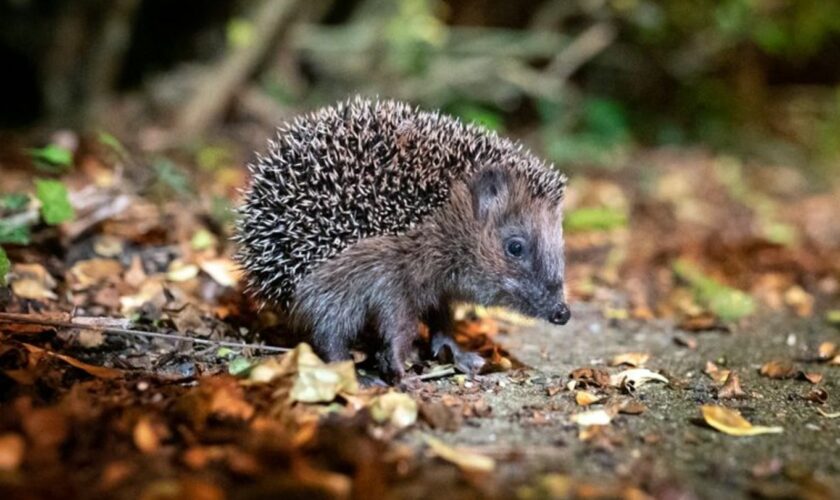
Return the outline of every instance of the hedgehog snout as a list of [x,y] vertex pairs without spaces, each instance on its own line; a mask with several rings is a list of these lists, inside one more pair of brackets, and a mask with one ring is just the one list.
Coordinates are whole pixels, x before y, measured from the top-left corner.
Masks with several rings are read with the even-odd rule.
[[568,305],[563,302],[559,302],[554,308],[548,320],[553,324],[564,325],[570,320],[571,316],[571,311]]

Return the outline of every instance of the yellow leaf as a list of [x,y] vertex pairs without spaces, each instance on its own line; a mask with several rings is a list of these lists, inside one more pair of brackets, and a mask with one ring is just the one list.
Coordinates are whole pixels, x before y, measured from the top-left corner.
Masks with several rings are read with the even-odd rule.
[[444,460],[454,464],[462,470],[466,472],[491,472],[495,467],[495,460],[490,457],[462,449],[450,447],[441,441],[431,436],[424,436],[424,440],[429,447],[433,454]]
[[748,421],[736,410],[731,409],[716,405],[702,405],[701,410],[702,414],[707,424],[719,431],[729,435],[738,436],[749,436],[773,433],[779,433],[783,432],[783,427],[754,426]]
[[575,394],[575,400],[578,405],[583,406],[588,406],[592,404],[601,400],[602,398],[598,396],[587,391],[577,391]]

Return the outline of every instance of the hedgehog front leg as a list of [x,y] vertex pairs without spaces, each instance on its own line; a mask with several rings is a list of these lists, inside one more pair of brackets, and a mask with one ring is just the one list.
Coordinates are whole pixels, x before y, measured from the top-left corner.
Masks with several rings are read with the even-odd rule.
[[451,355],[453,363],[460,372],[473,374],[478,372],[485,365],[485,360],[477,353],[465,351],[458,345],[454,338],[454,326],[451,308],[448,303],[443,303],[437,308],[429,312],[426,318],[427,325],[429,329],[431,353],[433,358],[445,357],[447,347]]

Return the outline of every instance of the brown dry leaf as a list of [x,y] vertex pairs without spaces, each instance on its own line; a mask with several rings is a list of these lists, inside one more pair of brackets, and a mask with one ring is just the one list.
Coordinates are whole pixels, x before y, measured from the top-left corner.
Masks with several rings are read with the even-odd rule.
[[638,352],[630,352],[628,353],[620,354],[613,357],[610,362],[610,366],[628,365],[634,367],[638,367],[644,365],[650,358],[650,354]]
[[675,336],[674,341],[677,345],[688,348],[693,350],[698,347],[698,341],[694,337],[680,336]]
[[707,361],[704,371],[712,380],[719,384],[725,383],[731,371],[727,369],[721,369],[714,363],[710,361]]
[[147,303],[152,303],[162,308],[166,301],[163,284],[158,278],[151,278],[144,281],[141,285],[138,292],[133,295],[127,295],[120,298],[120,310],[123,316],[130,316]]
[[200,269],[212,278],[217,284],[227,287],[235,287],[240,280],[241,276],[241,272],[235,263],[229,259],[223,258],[208,260],[204,261],[199,264]]
[[124,275],[124,281],[130,286],[134,288],[138,288],[148,279],[143,267],[142,261],[139,255],[133,255],[129,268]]
[[739,377],[736,371],[731,371],[726,378],[724,384],[718,392],[718,399],[733,399],[744,398],[747,396],[741,387]]
[[814,298],[799,286],[795,285],[787,290],[784,295],[784,300],[787,305],[792,308],[797,315],[803,317],[810,316],[813,312]]
[[773,379],[786,379],[794,377],[797,372],[793,363],[787,360],[773,360],[762,365],[759,371],[761,375]]
[[462,471],[472,473],[487,473],[493,471],[495,467],[495,460],[490,457],[459,448],[454,448],[431,436],[424,436],[424,440],[434,455],[459,467]]
[[44,267],[39,264],[14,264],[11,275],[11,285],[12,291],[16,296],[27,299],[40,301],[51,300],[55,300],[59,297],[53,292],[57,285],[56,281],[47,271]]
[[815,385],[820,383],[823,379],[823,374],[816,372],[809,372],[799,371],[799,377]]
[[718,318],[713,314],[709,312],[704,312],[699,314],[688,316],[681,320],[678,326],[680,329],[690,332],[698,332],[722,329],[726,329],[721,324]]
[[123,268],[119,261],[112,259],[97,258],[78,262],[68,271],[74,282],[73,289],[78,291],[85,290],[95,285],[109,280],[113,280],[121,275]]
[[719,431],[732,436],[751,436],[763,434],[778,433],[783,433],[783,427],[754,426],[749,422],[736,410],[716,405],[702,405],[701,410],[704,419],[707,424]]
[[581,384],[588,386],[593,386],[602,388],[610,385],[610,376],[608,372],[602,369],[585,367],[576,369],[570,373],[570,379]]
[[406,394],[392,391],[376,397],[371,403],[369,408],[371,417],[378,423],[389,423],[397,429],[402,429],[411,426],[416,422],[418,414],[418,406],[415,400]]
[[642,403],[636,400],[632,399],[624,399],[617,404],[614,408],[618,413],[630,415],[638,415],[643,413],[647,411],[647,407]]
[[835,356],[835,353],[837,353],[837,347],[835,343],[826,341],[821,343],[818,348],[817,358],[820,360],[828,360]]
[[[19,334],[26,335],[36,334],[55,329],[54,326],[39,324],[19,323],[0,321],[0,331],[7,332],[15,335]],[[70,314],[63,312],[54,312],[44,312],[36,314],[29,314],[25,317],[33,319],[49,322],[55,321],[60,322],[68,322],[71,318]]]
[[0,471],[7,472],[17,470],[23,460],[25,448],[25,441],[21,435],[14,433],[7,433],[0,435]]
[[420,414],[424,420],[434,429],[439,429],[450,432],[454,432],[460,428],[462,423],[462,414],[442,402],[429,401],[421,403],[420,410]]
[[824,404],[827,402],[829,395],[825,389],[818,387],[811,389],[803,398],[808,401],[810,401],[819,404]]
[[112,379],[121,377],[123,373],[121,370],[88,364],[66,355],[52,352],[30,344],[22,343],[23,346],[31,353],[42,356],[48,356],[55,357],[65,362],[74,367],[82,370],[95,377],[105,379]]
[[597,402],[603,398],[601,397],[586,391],[576,391],[575,396],[575,400],[578,405],[583,406],[588,406]]
[[157,451],[160,447],[160,437],[149,418],[144,416],[140,418],[133,428],[133,438],[135,446],[143,453],[147,454],[151,454]]

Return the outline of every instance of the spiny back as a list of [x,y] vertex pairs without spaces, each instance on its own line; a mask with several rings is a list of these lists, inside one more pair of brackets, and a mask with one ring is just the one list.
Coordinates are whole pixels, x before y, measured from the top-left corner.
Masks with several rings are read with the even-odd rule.
[[331,258],[353,243],[367,237],[402,233],[416,225],[445,203],[453,181],[466,178],[482,166],[502,166],[522,172],[528,180],[534,196],[560,202],[565,188],[565,177],[514,142],[436,112],[423,112],[402,102],[366,100],[358,97],[298,118],[279,128],[275,141],[269,141],[268,153],[249,166],[252,177],[238,221],[239,262],[246,272],[249,288],[266,301],[287,308],[297,283],[321,261]]

